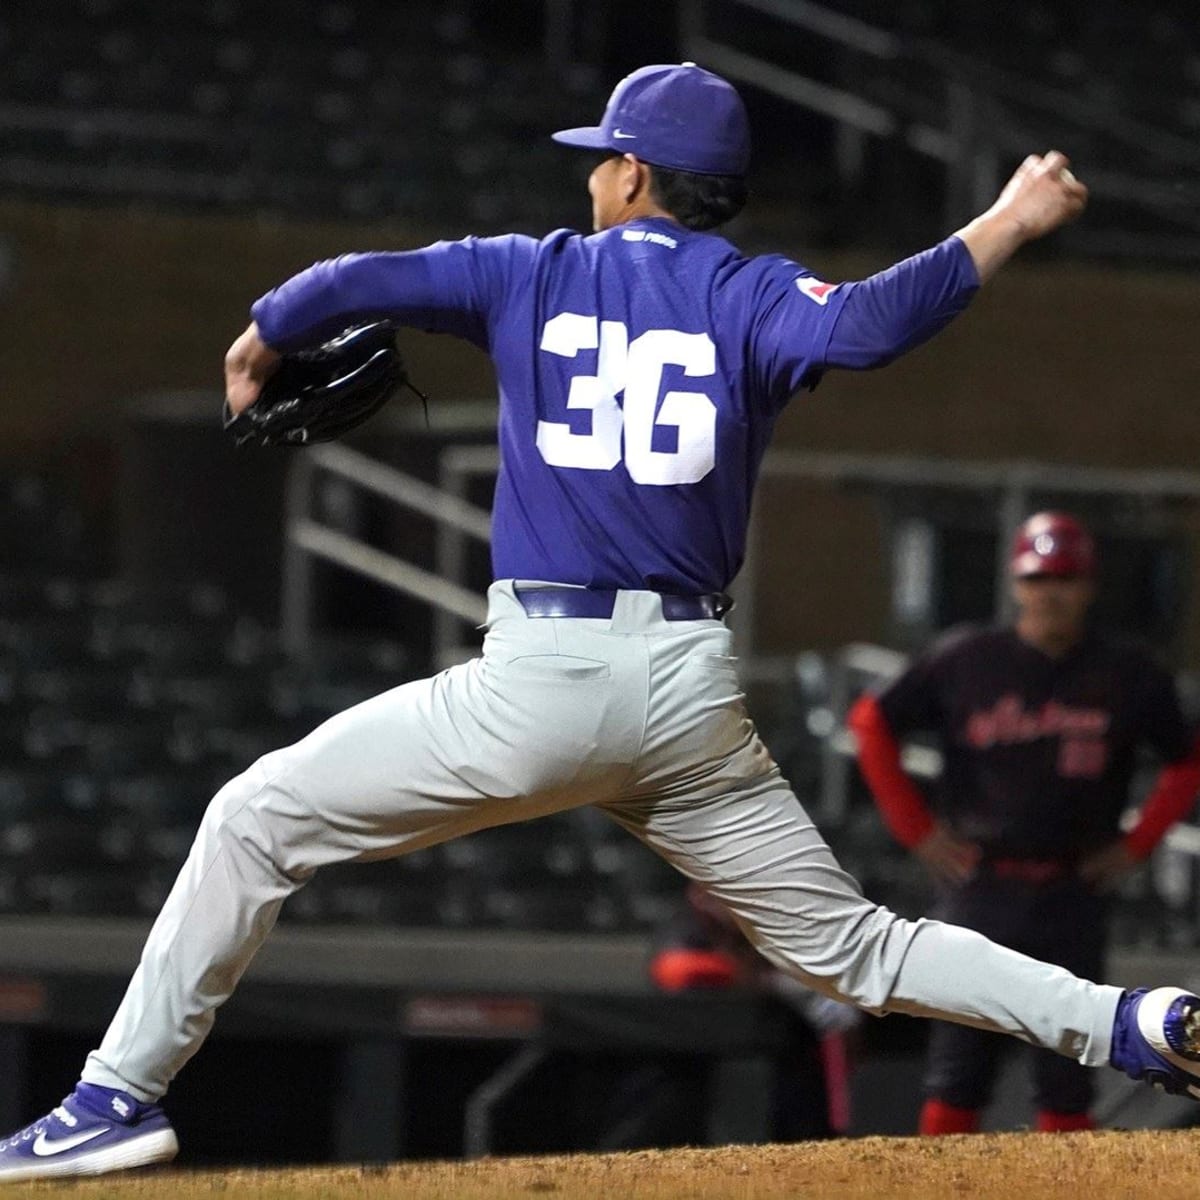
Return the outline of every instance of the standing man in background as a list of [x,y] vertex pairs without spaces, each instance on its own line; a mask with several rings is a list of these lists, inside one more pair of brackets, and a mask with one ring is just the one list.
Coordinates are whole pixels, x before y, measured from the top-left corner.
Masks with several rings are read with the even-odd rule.
[[[1200,782],[1200,756],[1169,673],[1138,645],[1100,633],[1089,624],[1097,564],[1092,538],[1077,518],[1047,511],[1029,518],[1017,532],[1010,563],[1017,617],[1011,627],[954,629],[875,697],[863,696],[849,714],[861,768],[890,831],[923,862],[944,889],[934,916],[982,932],[994,941],[1093,979],[1104,979],[1109,893],[1192,807]],[[992,1089],[1003,1042],[980,1029],[938,1022],[931,1029],[920,1132],[931,1135],[975,1131]],[[1033,1052],[1038,1130],[1063,1131],[1091,1128],[1092,1075],[1076,1063],[1046,1051]],[[934,732],[945,756],[935,809],[901,768],[898,739],[918,731]],[[1148,746],[1166,763],[1132,830],[1122,836],[1119,821],[1128,804],[1137,751]]]

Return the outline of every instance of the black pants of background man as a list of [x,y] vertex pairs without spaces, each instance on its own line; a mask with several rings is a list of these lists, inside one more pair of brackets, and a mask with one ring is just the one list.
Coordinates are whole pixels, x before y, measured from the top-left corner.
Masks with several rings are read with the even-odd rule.
[[[944,895],[931,916],[970,928],[1011,949],[1062,966],[1084,978],[1103,980],[1105,973],[1109,902],[1068,873],[1046,880],[1033,880],[984,867],[971,882]],[[935,1021],[931,1029],[925,1078],[925,1096],[959,1109],[981,1109],[987,1106],[1003,1055],[1012,1048],[1007,1039],[964,1026]],[[1030,1049],[1035,1105],[1040,1114],[1081,1115],[1087,1113],[1094,1097],[1093,1071],[1051,1051]]]

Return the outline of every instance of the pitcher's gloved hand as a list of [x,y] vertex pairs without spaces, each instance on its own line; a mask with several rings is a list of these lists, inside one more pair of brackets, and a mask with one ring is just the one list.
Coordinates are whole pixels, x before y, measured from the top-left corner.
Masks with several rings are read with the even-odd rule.
[[338,438],[376,413],[400,387],[408,386],[425,402],[425,397],[410,383],[395,338],[395,328],[389,322],[375,322],[350,328],[312,348],[285,354],[253,404],[235,416],[226,401],[223,410],[223,425],[239,446],[245,444],[299,447]]

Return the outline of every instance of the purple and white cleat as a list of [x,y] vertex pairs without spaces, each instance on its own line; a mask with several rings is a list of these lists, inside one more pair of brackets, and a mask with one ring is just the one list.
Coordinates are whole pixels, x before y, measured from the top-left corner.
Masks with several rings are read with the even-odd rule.
[[177,1138],[160,1106],[141,1102],[123,1092],[82,1082],[51,1113],[0,1142],[0,1183],[100,1174],[172,1160],[178,1151]]
[[1200,1099],[1200,997],[1179,988],[1164,987],[1151,990],[1142,989],[1126,992],[1120,1000],[1114,1022],[1110,1064],[1136,1080],[1148,1082],[1167,1092]]

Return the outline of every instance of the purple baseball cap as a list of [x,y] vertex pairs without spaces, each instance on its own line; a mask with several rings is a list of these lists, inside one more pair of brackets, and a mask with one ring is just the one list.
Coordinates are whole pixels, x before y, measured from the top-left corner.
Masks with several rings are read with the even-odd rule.
[[750,162],[749,122],[742,100],[731,83],[691,62],[645,66],[626,76],[614,89],[599,125],[562,130],[552,134],[553,140],[569,146],[631,154],[652,165],[699,174],[743,176]]

